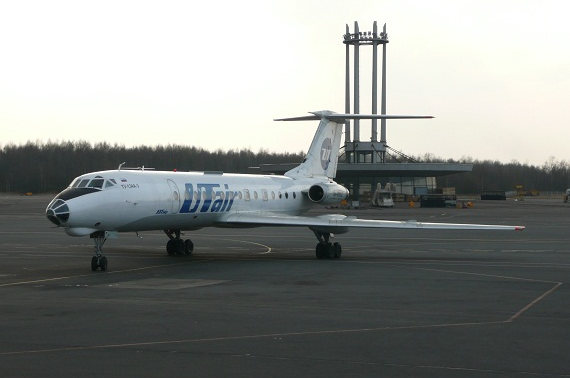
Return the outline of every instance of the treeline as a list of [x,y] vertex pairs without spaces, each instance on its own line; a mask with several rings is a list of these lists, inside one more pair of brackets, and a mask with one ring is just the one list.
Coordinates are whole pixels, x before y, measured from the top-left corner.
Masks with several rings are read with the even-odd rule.
[[[266,151],[252,152],[251,150],[209,151],[201,148],[177,145],[149,147],[151,146],[128,147],[103,143],[93,145],[87,142],[37,143],[30,143],[23,145],[8,145],[0,149],[0,192],[26,193],[57,192],[69,184],[74,177],[93,171],[116,169],[121,162],[126,162],[129,167],[145,166],[161,170],[201,171],[206,170],[240,173],[252,172],[248,168],[267,163],[301,163],[304,153],[270,153]],[[523,185],[526,190],[535,189],[541,191],[563,191],[570,186],[570,163],[552,159],[540,166],[522,164],[517,162],[503,163],[496,161],[465,159],[458,161],[441,159],[428,154],[414,159],[420,162],[428,162],[473,163],[473,172],[445,176],[438,179],[438,186],[455,186],[458,193],[478,193],[484,190],[514,190],[516,185]]]
[[565,161],[557,161],[553,158],[540,166],[524,164],[514,161],[508,163],[486,160],[481,161],[469,158],[458,161],[435,158],[429,154],[417,159],[421,162],[428,162],[473,163],[472,172],[445,176],[438,179],[438,186],[444,186],[455,187],[458,193],[468,194],[475,194],[487,190],[515,190],[516,185],[522,185],[525,190],[552,191],[556,192],[565,190],[570,187],[570,164]]
[[0,192],[27,193],[58,192],[68,185],[73,178],[88,172],[116,169],[120,163],[126,162],[126,167],[135,167],[144,166],[158,170],[201,171],[220,171],[236,173],[248,173],[248,167],[258,166],[263,163],[301,162],[304,156],[302,152],[278,154],[265,151],[254,152],[250,150],[210,151],[200,148],[178,145],[158,146],[154,147],[144,146],[128,148],[124,146],[101,143],[93,145],[87,142],[37,143],[30,142],[24,145],[7,145],[0,150]]

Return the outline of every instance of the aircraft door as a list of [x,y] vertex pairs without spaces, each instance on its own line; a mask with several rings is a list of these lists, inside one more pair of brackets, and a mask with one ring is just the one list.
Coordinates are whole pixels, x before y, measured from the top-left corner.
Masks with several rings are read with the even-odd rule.
[[170,208],[169,209],[170,214],[177,214],[180,208],[180,192],[175,182],[169,179],[168,178],[167,182],[170,189],[169,204]]

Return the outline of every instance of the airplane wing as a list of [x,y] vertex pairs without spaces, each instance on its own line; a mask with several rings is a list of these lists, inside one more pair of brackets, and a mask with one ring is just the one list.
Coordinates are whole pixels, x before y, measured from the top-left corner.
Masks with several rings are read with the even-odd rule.
[[296,216],[273,213],[235,213],[229,215],[225,220],[223,226],[235,227],[254,226],[304,226],[322,231],[334,233],[342,233],[347,232],[349,228],[353,227],[368,228],[390,228],[413,229],[434,229],[465,230],[511,230],[520,231],[524,230],[525,226],[497,225],[471,224],[443,223],[417,222],[412,220],[406,221],[374,220],[361,219],[351,216],[347,216],[340,214],[329,214],[311,217],[309,216]]

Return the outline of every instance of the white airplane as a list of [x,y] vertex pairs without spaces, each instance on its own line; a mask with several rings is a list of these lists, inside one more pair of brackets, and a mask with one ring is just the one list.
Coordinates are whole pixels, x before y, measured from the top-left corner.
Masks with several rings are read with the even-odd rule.
[[169,238],[166,247],[168,254],[192,254],[193,244],[191,239],[181,239],[181,231],[189,231],[211,226],[218,227],[307,226],[318,239],[316,258],[339,258],[342,252],[340,244],[330,242],[333,235],[347,232],[350,227],[379,228],[499,230],[523,230],[525,226],[436,223],[408,221],[369,220],[337,214],[314,216],[301,215],[313,206],[336,204],[348,197],[350,191],[333,181],[336,173],[343,123],[348,119],[383,119],[434,118],[430,116],[416,116],[340,114],[329,111],[320,111],[304,117],[277,119],[282,121],[321,120],[306,157],[302,163],[282,176],[272,175],[230,174],[219,172],[198,172],[156,171],[145,169],[121,169],[89,173],[78,177],[49,203],[46,210],[47,218],[71,236],[90,236],[95,241],[95,252],[91,264],[92,270],[107,270],[107,258],[102,255],[102,247],[108,237],[120,232],[136,232],[162,229]]

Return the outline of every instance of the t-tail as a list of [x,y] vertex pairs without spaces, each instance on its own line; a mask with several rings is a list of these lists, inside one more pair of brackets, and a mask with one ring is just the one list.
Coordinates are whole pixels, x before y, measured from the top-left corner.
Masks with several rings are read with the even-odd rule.
[[312,115],[299,117],[275,119],[277,121],[297,121],[320,120],[319,125],[307,154],[302,163],[298,166],[286,172],[285,175],[292,178],[313,177],[321,177],[334,178],[336,174],[342,132],[345,121],[352,119],[410,119],[433,118],[433,116],[384,115],[378,114],[367,115],[365,114],[341,114],[325,110],[326,111],[311,112]]

